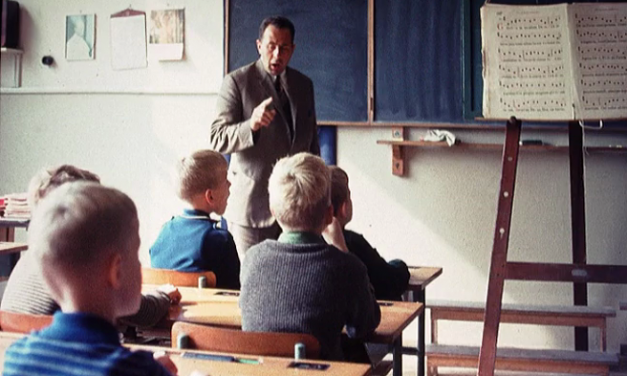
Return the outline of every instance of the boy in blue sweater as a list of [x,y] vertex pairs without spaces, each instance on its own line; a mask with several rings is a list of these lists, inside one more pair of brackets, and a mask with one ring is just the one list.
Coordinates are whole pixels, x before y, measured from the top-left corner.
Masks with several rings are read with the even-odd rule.
[[155,361],[152,354],[144,351],[132,351],[121,346],[118,333],[114,325],[117,318],[138,312],[141,296],[141,271],[138,251],[140,242],[138,230],[139,226],[136,208],[131,199],[120,191],[91,182],[77,182],[63,184],[41,201],[33,214],[29,228],[29,247],[53,299],[60,305],[62,312],[55,313],[52,325],[21,339],[12,344],[5,353],[4,376],[20,375],[57,376],[73,374],[78,375],[165,375],[176,374],[176,368],[170,359],[164,356]]
[[178,165],[178,196],[189,205],[182,214],[174,217],[163,226],[157,239],[150,249],[151,267],[189,272],[212,271],[216,276],[216,284],[217,288],[239,289],[240,261],[233,238],[227,230],[218,227],[218,223],[210,218],[211,213],[222,215],[225,211],[230,191],[230,183],[227,178],[227,162],[221,154],[210,150],[199,150],[182,159]]

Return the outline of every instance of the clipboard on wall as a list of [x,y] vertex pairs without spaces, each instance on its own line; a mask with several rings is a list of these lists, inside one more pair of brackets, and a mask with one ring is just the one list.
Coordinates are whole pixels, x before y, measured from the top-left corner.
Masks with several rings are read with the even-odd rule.
[[146,68],[147,64],[146,53],[146,16],[145,12],[129,8],[115,13],[110,16],[111,63],[113,70],[122,70]]

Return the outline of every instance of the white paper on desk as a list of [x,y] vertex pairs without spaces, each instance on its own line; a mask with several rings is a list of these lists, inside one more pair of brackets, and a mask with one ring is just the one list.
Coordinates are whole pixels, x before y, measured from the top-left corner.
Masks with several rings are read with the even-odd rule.
[[125,17],[114,17],[110,18],[111,37],[111,55],[112,69],[119,70],[143,68],[147,67],[146,52],[146,29],[145,14],[143,15],[136,15]]

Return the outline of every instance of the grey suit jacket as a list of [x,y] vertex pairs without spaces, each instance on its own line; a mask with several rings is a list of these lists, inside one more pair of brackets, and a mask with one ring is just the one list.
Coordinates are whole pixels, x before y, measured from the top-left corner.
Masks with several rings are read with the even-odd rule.
[[[229,169],[228,177],[232,185],[225,215],[228,221],[241,225],[255,228],[272,226],[274,219],[269,211],[268,180],[275,162],[282,157],[305,151],[319,155],[320,151],[318,140],[315,110],[313,83],[309,78],[296,70],[287,67],[284,88],[290,101],[295,133],[293,140],[290,139],[290,132],[279,99],[270,75],[264,69],[260,59],[253,63],[229,73],[224,79],[216,105],[217,116],[210,128],[210,147],[215,151],[232,154]],[[271,95],[277,114],[269,126],[253,132],[250,127],[250,118],[255,107]]]

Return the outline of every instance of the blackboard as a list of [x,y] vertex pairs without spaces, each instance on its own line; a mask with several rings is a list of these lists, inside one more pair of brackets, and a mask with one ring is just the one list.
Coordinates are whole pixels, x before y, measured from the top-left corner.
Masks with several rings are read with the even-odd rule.
[[367,58],[368,39],[367,32],[368,0],[274,0],[253,2],[248,0],[226,0],[225,5],[228,9],[228,26],[229,60],[226,67],[231,71],[255,61],[258,57],[255,41],[258,37],[259,25],[265,17],[275,15],[284,15],[294,23],[296,29],[295,38],[296,49],[289,65],[310,77],[314,82],[316,113],[319,121],[367,121],[367,79],[368,75]]
[[401,1],[375,0],[375,121],[443,122],[463,122],[462,110],[461,63],[460,55],[461,45],[461,6],[459,1],[407,0]]

